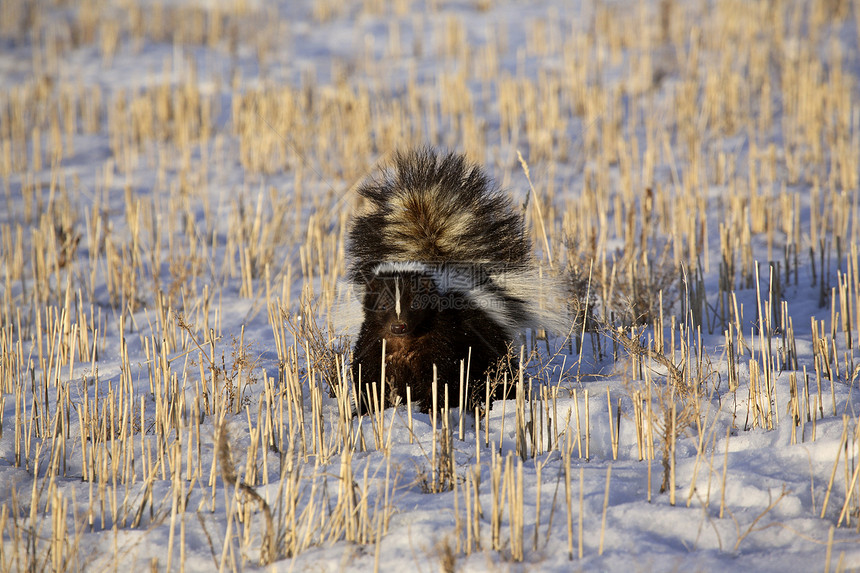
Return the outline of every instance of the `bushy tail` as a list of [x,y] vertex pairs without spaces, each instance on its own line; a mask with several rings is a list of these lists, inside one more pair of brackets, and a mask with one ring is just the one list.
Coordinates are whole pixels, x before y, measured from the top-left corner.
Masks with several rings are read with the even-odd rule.
[[405,262],[477,264],[492,273],[517,272],[530,266],[531,247],[525,232],[523,216],[512,208],[510,199],[493,186],[480,167],[467,161],[463,156],[451,153],[442,156],[429,147],[395,154],[392,163],[358,189],[359,194],[371,201],[367,211],[355,219],[348,241],[348,255],[351,260],[350,279],[359,283],[379,262]]

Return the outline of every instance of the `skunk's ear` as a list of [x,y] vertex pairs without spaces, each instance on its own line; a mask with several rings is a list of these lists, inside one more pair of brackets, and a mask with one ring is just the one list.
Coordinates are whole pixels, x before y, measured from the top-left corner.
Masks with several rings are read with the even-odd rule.
[[381,284],[383,281],[378,280],[377,276],[371,271],[362,270],[356,273],[356,283],[363,286],[366,292],[378,292],[381,288]]
[[363,283],[365,287],[365,293],[372,293],[376,294],[382,291],[382,285],[383,281],[379,280],[374,277],[373,278],[367,277],[369,278],[365,281]]

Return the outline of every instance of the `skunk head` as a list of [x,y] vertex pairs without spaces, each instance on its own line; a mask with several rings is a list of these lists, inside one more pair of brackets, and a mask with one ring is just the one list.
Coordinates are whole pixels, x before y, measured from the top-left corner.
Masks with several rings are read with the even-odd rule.
[[437,302],[440,294],[431,276],[420,271],[387,269],[383,267],[372,274],[366,281],[364,299],[365,318],[373,323],[378,334],[384,338],[412,336],[418,336],[430,330],[435,317],[439,311]]

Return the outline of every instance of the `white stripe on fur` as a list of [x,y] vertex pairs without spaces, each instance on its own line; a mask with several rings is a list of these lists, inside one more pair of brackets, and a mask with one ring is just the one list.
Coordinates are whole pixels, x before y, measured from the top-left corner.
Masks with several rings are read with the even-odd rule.
[[428,267],[423,263],[415,261],[407,261],[403,262],[385,262],[379,264],[373,268],[373,273],[377,275],[385,273],[406,272],[410,272],[423,273],[428,271]]

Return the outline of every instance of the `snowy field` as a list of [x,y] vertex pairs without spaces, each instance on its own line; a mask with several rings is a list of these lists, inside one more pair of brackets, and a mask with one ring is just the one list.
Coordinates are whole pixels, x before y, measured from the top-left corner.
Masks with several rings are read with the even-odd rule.
[[[0,571],[526,571],[860,571],[860,305],[860,2],[849,0],[587,0],[522,2],[507,0],[196,0],[0,0]],[[454,409],[431,416],[403,406],[353,418],[348,391],[349,342],[333,323],[350,219],[360,206],[353,189],[397,149],[430,144],[477,160],[524,212],[542,271],[568,285],[571,336],[522,336],[525,368],[515,396],[475,415]]]

